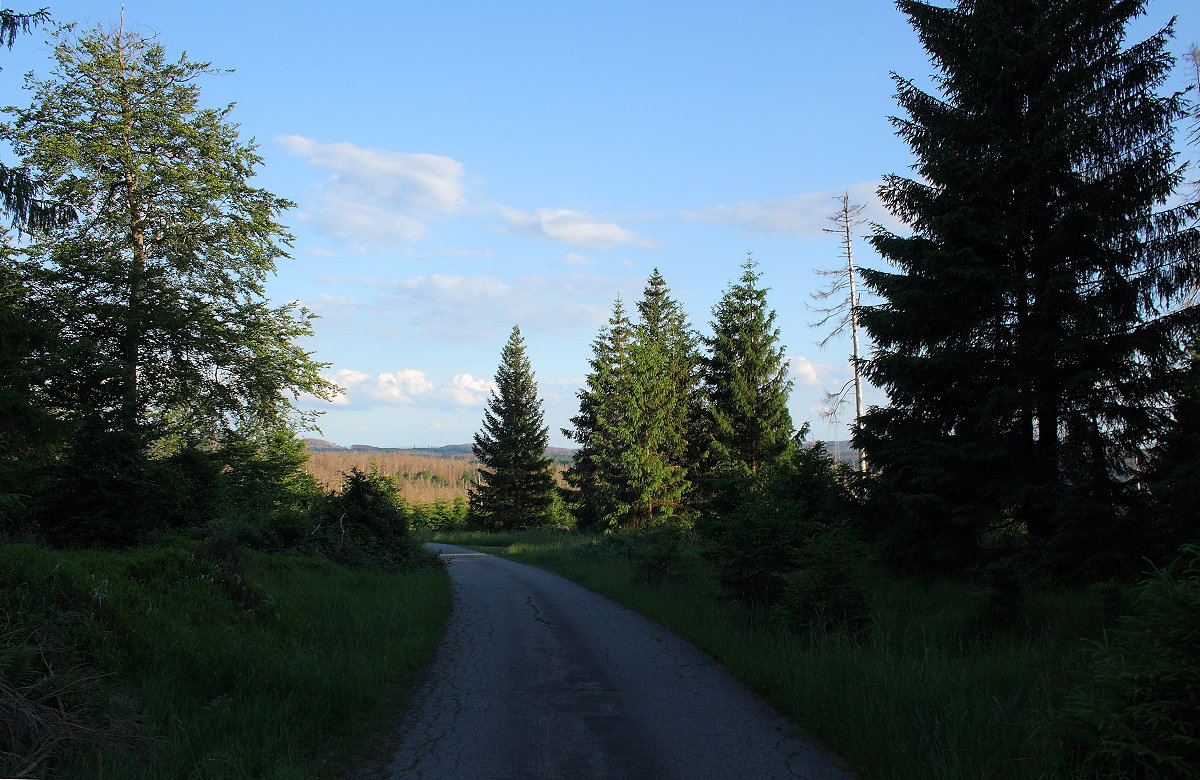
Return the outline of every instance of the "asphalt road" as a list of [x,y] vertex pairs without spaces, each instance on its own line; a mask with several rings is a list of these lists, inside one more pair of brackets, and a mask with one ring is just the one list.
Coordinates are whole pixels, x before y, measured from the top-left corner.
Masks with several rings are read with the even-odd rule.
[[695,647],[633,611],[546,571],[462,548],[433,544],[447,558],[454,587],[454,609],[430,674],[396,732],[399,741],[389,765],[376,777],[470,780],[547,778],[722,779],[818,778],[843,780],[854,777]]

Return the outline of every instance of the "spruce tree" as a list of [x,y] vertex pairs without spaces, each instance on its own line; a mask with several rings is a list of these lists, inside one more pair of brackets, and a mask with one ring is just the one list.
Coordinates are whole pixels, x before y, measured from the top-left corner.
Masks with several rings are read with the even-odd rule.
[[[25,170],[0,164],[0,210],[7,214],[18,229],[62,226],[68,224],[75,214],[65,205],[44,199],[39,181],[35,181]],[[0,11],[0,45],[12,47],[18,34],[28,33],[36,26],[51,21],[47,8],[31,13],[20,13],[5,9]]]
[[762,276],[755,271],[756,264],[748,256],[738,283],[731,284],[714,308],[713,335],[704,340],[708,350],[700,369],[705,397],[704,420],[707,439],[706,486],[709,513],[722,514],[733,508],[744,494],[747,481],[786,450],[793,432],[787,401],[791,386],[773,310],[767,306],[767,290],[757,284]]
[[133,32],[99,28],[77,35],[69,28],[58,30],[53,68],[47,78],[26,80],[34,98],[31,107],[12,110],[12,122],[0,128],[31,177],[44,182],[47,198],[78,215],[75,222],[29,225],[33,237],[18,268],[29,288],[38,291],[38,303],[58,325],[56,348],[41,355],[45,377],[40,389],[62,419],[145,443],[167,436],[210,442],[229,430],[267,430],[290,421],[308,422],[292,403],[302,390],[326,397],[333,387],[319,376],[320,367],[295,341],[310,332],[310,314],[296,305],[270,306],[264,287],[291,238],[277,217],[293,204],[250,184],[262,161],[253,144],[243,143],[228,116],[233,107],[203,108],[198,81],[216,69],[183,56],[171,62],[162,46]]
[[593,357],[586,387],[580,392],[580,414],[573,419],[574,429],[563,432],[580,444],[567,480],[577,488],[575,506],[579,525],[610,530],[689,523],[692,414],[696,389],[697,339],[680,304],[672,298],[663,276],[655,268],[638,303],[639,322],[631,324],[619,298],[615,304],[612,318],[593,343]]
[[692,484],[688,476],[692,468],[690,439],[697,386],[698,340],[680,303],[670,295],[670,289],[656,267],[649,278],[637,305],[639,318],[629,356],[628,385],[625,402],[629,442],[622,454],[622,467],[630,489],[628,523],[635,526],[687,523]]
[[572,420],[573,429],[563,429],[563,433],[580,445],[573,456],[573,463],[566,475],[567,483],[576,490],[572,507],[580,530],[604,530],[621,526],[628,510],[628,480],[620,468],[621,454],[629,445],[632,435],[628,427],[628,415],[630,384],[628,380],[630,353],[634,333],[632,324],[626,315],[622,299],[617,297],[611,317],[592,343],[593,354],[585,387],[579,391],[580,411]]
[[551,471],[552,459],[545,456],[548,433],[534,375],[519,328],[515,324],[503,351],[495,379],[497,390],[493,392],[485,414],[483,428],[474,438],[473,453],[480,463],[479,483],[470,490],[470,511],[474,522],[481,527],[491,530],[537,527],[549,523],[556,487]]
[[1157,94],[1173,63],[1165,50],[1170,26],[1131,48],[1123,48],[1124,26],[1146,9],[1144,0],[962,0],[947,8],[913,0],[898,0],[940,71],[935,95],[898,76],[898,102],[908,116],[892,120],[916,155],[919,180],[889,175],[880,191],[881,199],[914,233],[904,238],[879,228],[871,241],[897,271],[863,270],[863,278],[885,302],[863,309],[861,319],[877,347],[867,364],[868,378],[888,392],[891,406],[869,410],[855,439],[881,473],[891,512],[880,532],[892,542],[892,551],[915,562],[963,565],[986,532],[1026,533],[1039,548],[1099,558],[1116,554],[1131,464],[1168,421],[1169,389],[1197,323],[1200,309],[1179,307],[1181,294],[1198,276],[1195,206],[1161,209],[1183,181],[1172,145],[1173,124],[1183,115],[1182,96]]

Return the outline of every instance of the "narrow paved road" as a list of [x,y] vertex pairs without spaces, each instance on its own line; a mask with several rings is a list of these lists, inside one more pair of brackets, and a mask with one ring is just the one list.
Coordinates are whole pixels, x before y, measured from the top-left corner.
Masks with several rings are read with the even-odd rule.
[[448,560],[455,593],[452,616],[429,677],[400,726],[400,743],[382,777],[469,780],[552,778],[653,780],[657,778],[847,779],[854,777],[701,652],[641,615],[546,571],[458,547],[434,545]]

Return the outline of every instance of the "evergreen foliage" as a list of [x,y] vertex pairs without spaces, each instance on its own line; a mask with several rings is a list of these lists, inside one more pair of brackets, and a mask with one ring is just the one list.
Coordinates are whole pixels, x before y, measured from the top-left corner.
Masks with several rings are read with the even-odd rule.
[[573,504],[580,529],[607,530],[689,524],[690,464],[694,453],[693,414],[697,384],[698,341],[679,302],[672,298],[663,276],[655,268],[637,305],[639,320],[631,324],[619,297],[607,325],[594,340],[587,385],[580,393],[580,413],[571,420],[575,427],[563,432],[580,444],[567,478],[574,491]]
[[216,72],[209,64],[167,59],[164,48],[137,34],[99,28],[78,34],[68,26],[57,31],[53,70],[46,79],[29,78],[33,105],[12,110],[0,133],[21,159],[21,173],[42,183],[46,202],[80,219],[19,219],[27,240],[19,249],[5,248],[7,263],[0,276],[0,496],[4,496],[6,533],[71,545],[130,545],[161,528],[199,528],[238,511],[268,524],[306,511],[313,498],[312,485],[299,485],[293,426],[312,424],[293,404],[301,391],[325,397],[334,389],[296,340],[311,332],[311,315],[294,304],[270,306],[263,287],[290,238],[277,218],[290,203],[248,183],[263,160],[229,120],[231,108],[211,109],[200,106],[199,78]]
[[617,297],[609,321],[593,341],[590,371],[578,396],[580,403],[579,413],[571,420],[573,429],[563,429],[563,434],[579,444],[565,477],[573,492],[571,504],[577,527],[584,531],[598,531],[620,527],[629,509],[627,498],[629,489],[627,476],[621,471],[622,453],[634,438],[628,426],[630,353],[634,336],[633,326],[626,315],[622,299]]
[[1089,777],[1118,778],[1191,778],[1200,774],[1200,547],[1186,545],[1171,566],[1154,572],[1139,585],[1132,614],[1120,618],[1119,627],[1094,647],[1094,669],[1076,689],[1065,710],[1068,719],[1082,734],[1076,759],[1087,767]]
[[785,451],[793,432],[787,401],[791,386],[773,310],[767,306],[767,290],[757,285],[762,275],[755,271],[755,263],[748,256],[739,281],[730,285],[714,309],[713,335],[705,340],[708,351],[701,368],[704,393],[704,426],[707,437],[706,470],[709,513],[720,515],[732,509],[744,493],[746,482]]
[[[30,228],[46,228],[68,224],[74,217],[74,212],[68,206],[43,199],[40,184],[32,179],[27,171],[0,164],[0,209],[12,219],[13,225],[19,229]],[[0,45],[12,48],[18,34],[28,33],[36,26],[50,22],[50,16],[46,8],[33,13],[19,13],[6,9],[0,11]]]
[[670,296],[670,290],[658,269],[654,269],[643,291],[643,296],[637,305],[639,317],[628,361],[625,423],[629,438],[621,456],[621,467],[627,479],[629,511],[622,525],[647,527],[670,523],[687,523],[687,499],[692,485],[689,479],[691,449],[689,442],[697,380],[697,339],[679,302]]
[[407,510],[394,477],[382,474],[375,470],[368,472],[353,467],[344,476],[340,490],[328,494],[316,514],[317,525],[311,534],[319,550],[332,561],[344,565],[362,568],[398,569],[422,562],[429,557],[409,535]]
[[545,457],[548,433],[533,371],[519,328],[515,324],[501,355],[501,362],[495,377],[496,386],[485,412],[483,428],[474,438],[473,453],[481,463],[479,483],[470,490],[470,511],[473,522],[486,530],[504,530],[541,526],[551,522],[556,487],[551,473],[552,459]]
[[1185,110],[1181,95],[1157,95],[1173,63],[1164,49],[1170,26],[1137,45],[1122,48],[1125,24],[1145,10],[1145,1],[1085,0],[1049,3],[1032,0],[964,0],[949,9],[913,0],[899,1],[940,71],[936,95],[897,75],[898,101],[908,117],[892,120],[916,155],[919,180],[890,175],[879,192],[885,204],[915,232],[906,238],[878,229],[872,244],[898,271],[863,270],[863,278],[885,302],[863,308],[861,319],[876,346],[866,374],[889,394],[891,407],[871,409],[855,439],[881,474],[886,504],[897,509],[887,521],[891,552],[915,565],[964,566],[986,534],[1027,534],[1048,561],[1066,572],[1111,567],[1129,532],[1130,466],[1168,423],[1170,390],[1200,310],[1179,305],[1200,269],[1194,205],[1156,211],[1183,184],[1172,146],[1173,125]]
[[[842,533],[849,521],[850,499],[848,492],[836,475],[834,462],[821,445],[806,446],[799,437],[782,456],[765,465],[756,478],[742,483],[743,497],[729,512],[711,518],[704,525],[706,547],[718,580],[727,593],[739,599],[768,606],[776,603],[789,583],[788,575],[812,565],[812,554],[820,556],[821,550],[808,550],[811,545],[820,544],[831,534]],[[853,567],[857,561],[841,560],[842,566]]]
[[[1179,386],[1173,409],[1173,425],[1151,452],[1147,467],[1148,484],[1152,499],[1144,510],[1142,521],[1143,532],[1152,535],[1154,553],[1172,553],[1185,543],[1200,543],[1200,508],[1196,500],[1196,485],[1200,483],[1200,356],[1193,355],[1187,373]],[[1170,555],[1155,554],[1153,559],[1164,560]]]
[[97,29],[77,36],[66,27],[58,32],[54,67],[49,78],[29,80],[34,104],[16,111],[2,132],[29,171],[47,183],[47,197],[77,212],[79,221],[32,231],[33,242],[19,266],[28,288],[39,290],[39,303],[57,327],[55,348],[40,354],[42,405],[59,416],[101,431],[120,431],[148,442],[169,434],[198,442],[211,441],[230,429],[266,429],[306,418],[292,406],[293,395],[304,390],[325,397],[333,387],[318,375],[319,366],[294,342],[310,331],[310,313],[292,304],[274,308],[266,302],[263,285],[290,238],[276,217],[292,204],[248,183],[262,160],[253,146],[242,143],[226,109],[201,108],[198,78],[216,72],[209,64],[168,60],[163,47],[129,31]]

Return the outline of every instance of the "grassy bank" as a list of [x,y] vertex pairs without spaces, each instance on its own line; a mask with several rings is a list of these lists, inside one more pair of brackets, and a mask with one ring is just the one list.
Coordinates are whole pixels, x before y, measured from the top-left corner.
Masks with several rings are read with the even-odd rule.
[[238,777],[306,778],[332,774],[354,745],[384,723],[433,651],[450,605],[449,583],[442,568],[400,573],[350,571],[316,558],[261,554],[182,540],[123,553],[91,551],[59,552],[23,545],[0,546],[0,752],[0,776],[139,778]]
[[442,542],[501,548],[506,556],[550,569],[653,617],[706,651],[871,780],[925,778],[1015,778],[1071,777],[1058,712],[1075,671],[1087,663],[1086,637],[1098,637],[1111,617],[1102,592],[1063,590],[1031,596],[1014,611],[993,595],[953,582],[918,583],[878,578],[874,585],[870,627],[856,635],[816,630],[797,631],[720,597],[703,561],[690,548],[679,551],[664,577],[663,553],[629,541],[535,533],[499,536],[460,534],[437,537]]

